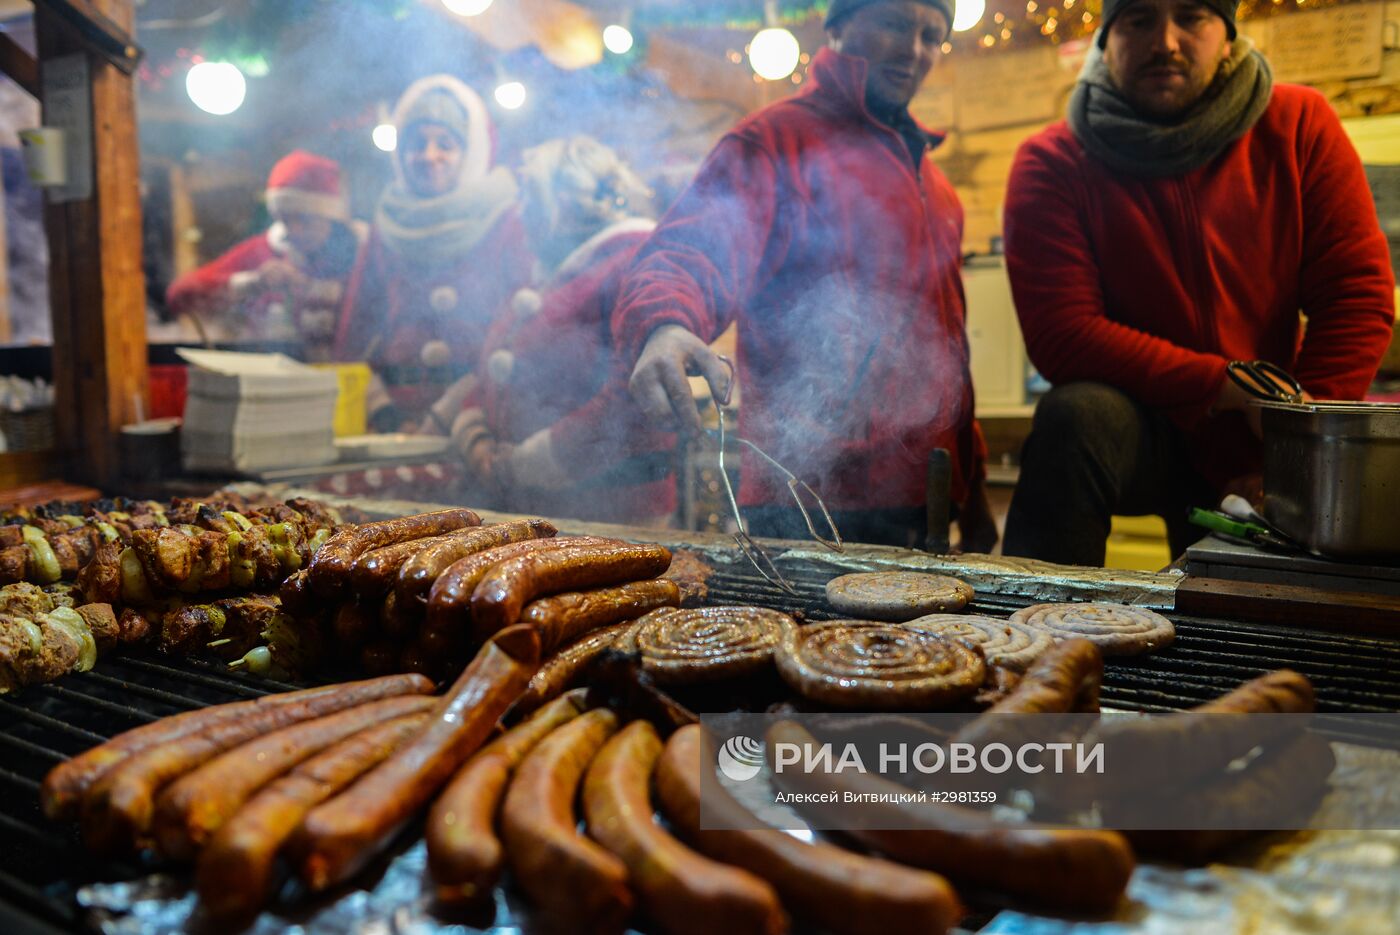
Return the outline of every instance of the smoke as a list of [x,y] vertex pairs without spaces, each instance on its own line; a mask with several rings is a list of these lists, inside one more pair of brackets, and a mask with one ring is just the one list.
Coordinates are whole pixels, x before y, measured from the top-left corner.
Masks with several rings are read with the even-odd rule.
[[[247,17],[225,16],[208,30],[169,28],[143,36],[152,64],[173,60],[178,48],[226,47],[263,53],[271,71],[252,81],[245,109],[223,121],[192,115],[177,74],[160,87],[141,86],[141,144],[147,161],[182,164],[201,184],[233,176],[254,201],[273,161],[294,148],[305,148],[340,161],[354,215],[368,220],[392,174],[391,157],[372,146],[371,131],[412,81],[438,72],[456,76],[476,91],[492,110],[495,164],[517,169],[526,150],[553,139],[587,135],[616,150],[657,196],[653,213],[665,212],[714,143],[744,112],[724,99],[700,101],[678,98],[662,76],[641,68],[597,67],[579,72],[561,71],[528,46],[504,56],[428,3],[258,3]],[[934,250],[909,244],[907,231],[879,220],[883,212],[901,216],[917,192],[877,190],[857,160],[844,169],[845,190],[786,192],[772,251],[792,248],[792,255],[763,257],[782,273],[755,284],[750,296],[710,295],[726,315],[742,300],[741,354],[746,364],[764,367],[765,380],[745,386],[744,432],[762,438],[774,456],[820,489],[844,469],[849,451],[871,448],[921,467],[931,438],[947,436],[966,419],[970,408],[965,339],[958,324],[926,310],[949,307],[958,296],[922,294],[948,270],[932,268]],[[629,457],[656,454],[657,437],[639,430],[640,418],[625,392],[625,368],[584,351],[607,339],[607,306],[588,309],[595,318],[561,331],[587,369],[580,385],[598,390],[611,383],[610,408],[594,412],[596,438],[630,440]],[[732,249],[747,214],[741,193],[693,190],[684,198],[709,197],[736,227],[716,229],[716,250]],[[500,266],[482,266],[470,290],[506,295],[500,315],[517,314],[516,290],[543,283],[491,281],[505,275]],[[487,326],[447,317],[438,336],[447,343],[485,344]],[[528,86],[526,106],[505,112],[491,101],[494,87],[507,76]],[[258,228],[263,218],[250,212],[246,222],[200,245],[204,261]],[[595,504],[596,490],[575,504],[548,504],[565,515],[586,515]],[[254,12],[270,22],[280,8],[304,14],[279,29],[253,22]],[[182,5],[172,0],[149,0],[142,17],[161,18]],[[554,373],[542,377],[546,390],[580,380]],[[436,487],[395,493],[427,500],[443,498]],[[582,457],[565,467],[582,475],[601,473]],[[617,282],[603,284],[597,303],[616,299]],[[956,233],[951,254],[944,262],[957,263]]]

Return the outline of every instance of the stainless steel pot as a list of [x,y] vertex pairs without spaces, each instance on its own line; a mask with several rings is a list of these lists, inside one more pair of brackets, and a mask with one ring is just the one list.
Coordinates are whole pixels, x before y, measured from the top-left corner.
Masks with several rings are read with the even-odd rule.
[[1264,516],[1270,523],[1317,554],[1336,558],[1400,563],[1400,406],[1389,404],[1345,403],[1300,404],[1261,402],[1264,437]]

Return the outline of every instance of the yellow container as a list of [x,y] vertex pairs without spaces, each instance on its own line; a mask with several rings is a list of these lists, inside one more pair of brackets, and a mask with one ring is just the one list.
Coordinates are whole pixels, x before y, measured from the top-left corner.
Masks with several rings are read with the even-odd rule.
[[1167,540],[1166,523],[1158,516],[1144,516],[1136,517],[1114,516],[1112,520],[1112,530],[1106,544],[1105,568],[1130,570],[1158,571],[1170,564],[1172,557]]
[[338,437],[362,435],[367,432],[367,396],[372,373],[368,363],[332,363],[312,365],[319,369],[335,371],[338,379],[338,396],[334,419],[334,434]]

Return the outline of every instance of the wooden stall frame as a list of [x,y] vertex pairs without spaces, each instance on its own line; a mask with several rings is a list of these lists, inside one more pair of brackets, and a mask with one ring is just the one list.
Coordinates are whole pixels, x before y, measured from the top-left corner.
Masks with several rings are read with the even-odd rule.
[[16,46],[0,46],[0,67],[28,89],[42,91],[45,66],[62,56],[86,55],[91,100],[92,188],[90,197],[46,206],[45,223],[50,249],[50,298],[53,327],[53,367],[57,447],[47,465],[47,477],[63,476],[111,489],[119,474],[118,445],[121,425],[135,421],[144,409],[147,390],[145,313],[138,150],[133,72],[142,54],[130,36],[134,21],[133,0],[34,0],[38,63]]

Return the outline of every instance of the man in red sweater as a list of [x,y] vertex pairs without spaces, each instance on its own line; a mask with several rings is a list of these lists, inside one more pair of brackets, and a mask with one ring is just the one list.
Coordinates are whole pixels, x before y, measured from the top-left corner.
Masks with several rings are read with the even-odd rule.
[[[926,156],[942,138],[917,126],[906,107],[938,57],[952,18],[951,0],[837,0],[829,8],[826,24],[831,47],[817,53],[801,91],[746,118],[721,140],[689,187],[642,249],[623,285],[612,322],[617,348],[632,368],[631,394],[652,419],[698,435],[702,424],[686,380],[688,369],[702,373],[718,397],[726,393],[727,371],[706,344],[738,320],[741,433],[814,487],[832,509],[846,539],[906,546],[924,541],[927,463],[934,448],[951,452],[953,502],[961,506],[962,547],[986,551],[997,538],[985,501],[982,439],[974,421],[960,271],[962,209],[951,186]],[[740,498],[753,534],[797,538],[808,535],[783,477],[745,451]]]
[[1229,489],[1249,489],[1257,480],[1262,452],[1248,397],[1225,377],[1229,360],[1266,359],[1292,372],[1314,399],[1359,399],[1366,392],[1390,338],[1394,317],[1394,276],[1361,163],[1325,97],[1309,88],[1273,84],[1268,63],[1235,28],[1236,0],[1106,0],[1102,27],[1071,99],[1069,121],[1054,124],[1022,144],[1012,168],[1005,208],[1006,257],[1014,298],[1032,361],[1055,387],[1039,404],[1007,523],[1005,553],[1083,565],[1102,565],[1111,515],[1162,514],[1176,555],[1196,537],[1185,519],[1190,505],[1211,506]]

